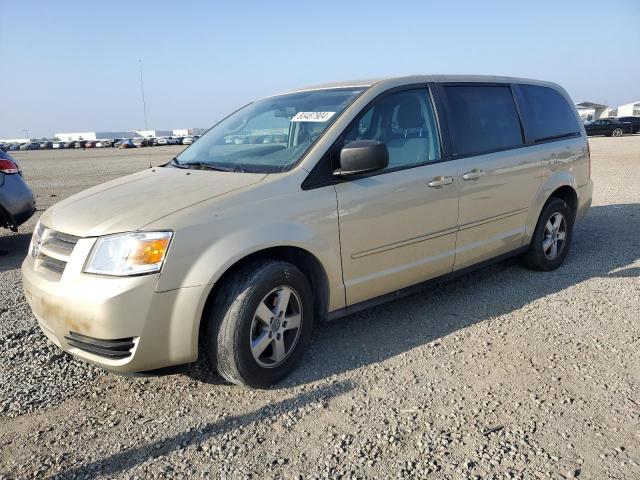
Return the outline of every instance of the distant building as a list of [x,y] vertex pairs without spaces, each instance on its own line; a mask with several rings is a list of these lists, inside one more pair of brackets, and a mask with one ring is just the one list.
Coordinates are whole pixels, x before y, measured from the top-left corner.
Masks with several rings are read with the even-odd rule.
[[617,108],[617,116],[619,117],[636,116],[640,116],[640,99],[639,101],[633,102],[627,104],[621,105]]
[[53,136],[61,141],[93,140],[103,139],[130,138],[140,136],[134,131],[95,131],[93,132],[79,132],[59,133],[55,133]]
[[153,137],[172,136],[174,131],[172,130],[139,130],[141,131],[136,131],[137,135],[143,137]]
[[640,116],[640,101],[637,101],[615,107],[610,107],[606,105],[592,102],[584,102],[576,104],[576,108],[580,116],[584,122],[595,120],[601,118],[608,118],[632,116]]
[[582,102],[575,105],[580,116],[584,122],[590,121],[598,119],[602,117],[604,112],[609,110],[609,107],[606,105],[590,102]]

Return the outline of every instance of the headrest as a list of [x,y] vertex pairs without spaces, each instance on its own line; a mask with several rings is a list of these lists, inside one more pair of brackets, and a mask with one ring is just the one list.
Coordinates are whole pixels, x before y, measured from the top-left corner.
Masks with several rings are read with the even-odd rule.
[[397,116],[398,127],[405,129],[421,128],[425,125],[422,116],[420,103],[417,98],[410,96],[406,96],[400,100]]

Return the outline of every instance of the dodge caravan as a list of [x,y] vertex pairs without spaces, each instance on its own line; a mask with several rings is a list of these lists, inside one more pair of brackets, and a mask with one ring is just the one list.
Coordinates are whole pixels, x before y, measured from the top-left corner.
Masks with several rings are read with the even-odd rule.
[[256,387],[269,386],[292,370],[308,344],[314,322],[334,319],[433,282],[460,274],[499,259],[519,255],[526,267],[548,272],[561,266],[569,251],[574,224],[585,216],[591,204],[590,156],[585,131],[566,91],[553,83],[515,78],[484,76],[415,76],[371,81],[357,81],[302,89],[258,100],[234,112],[168,163],[99,185],[57,203],[42,215],[21,270],[26,296],[42,331],[60,348],[81,359],[115,371],[138,372],[195,361],[200,353],[230,382]]

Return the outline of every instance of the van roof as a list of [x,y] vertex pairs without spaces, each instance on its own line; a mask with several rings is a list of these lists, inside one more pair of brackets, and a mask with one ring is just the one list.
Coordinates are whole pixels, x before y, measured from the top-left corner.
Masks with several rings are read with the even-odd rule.
[[437,74],[435,75],[415,75],[375,78],[335,82],[309,86],[288,91],[283,93],[292,93],[317,90],[354,87],[354,88],[361,87],[367,88],[380,83],[392,83],[397,84],[399,81],[407,84],[416,83],[439,82],[476,82],[499,83],[520,83],[558,87],[554,83],[540,80],[503,76],[479,75],[457,75]]

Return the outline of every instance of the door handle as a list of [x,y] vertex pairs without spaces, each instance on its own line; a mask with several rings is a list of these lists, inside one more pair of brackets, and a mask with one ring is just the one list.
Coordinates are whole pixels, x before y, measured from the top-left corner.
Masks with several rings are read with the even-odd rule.
[[449,176],[437,176],[432,179],[428,184],[429,187],[441,187],[453,183],[453,177]]
[[462,175],[463,180],[474,180],[486,175],[486,171],[478,169],[473,169],[473,170]]

